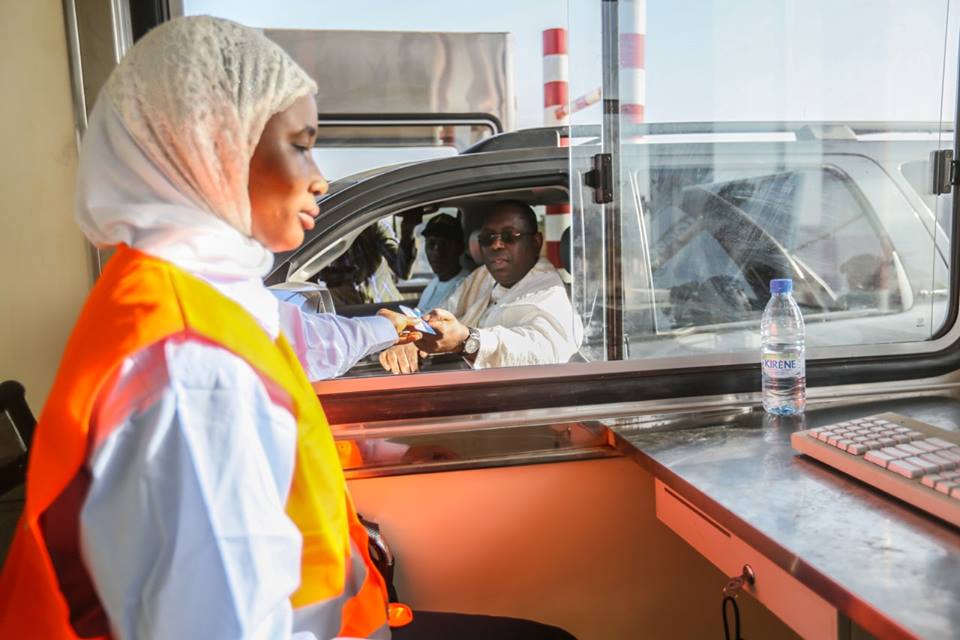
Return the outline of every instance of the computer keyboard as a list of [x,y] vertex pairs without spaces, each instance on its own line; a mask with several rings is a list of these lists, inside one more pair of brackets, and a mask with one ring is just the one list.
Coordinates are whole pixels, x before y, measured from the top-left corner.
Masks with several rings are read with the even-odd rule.
[[960,528],[960,433],[948,431],[895,413],[882,414],[849,420],[792,434],[791,443],[793,448],[956,526]]

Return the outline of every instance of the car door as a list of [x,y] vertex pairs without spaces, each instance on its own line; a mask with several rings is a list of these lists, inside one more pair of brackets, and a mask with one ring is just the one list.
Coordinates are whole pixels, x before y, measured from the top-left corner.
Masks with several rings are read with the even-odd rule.
[[354,180],[349,178],[333,185],[330,194],[319,201],[321,212],[312,231],[298,250],[278,255],[276,265],[266,281],[271,285],[287,281],[303,281],[342,253],[356,234],[369,223],[387,215],[453,198],[522,189],[567,188],[568,180],[566,152],[558,148],[536,148],[471,154],[417,163]]

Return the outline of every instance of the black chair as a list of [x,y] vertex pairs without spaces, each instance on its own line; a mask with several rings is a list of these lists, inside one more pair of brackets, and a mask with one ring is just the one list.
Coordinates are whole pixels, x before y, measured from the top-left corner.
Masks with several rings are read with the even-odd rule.
[[0,383],[0,422],[8,422],[13,430],[16,441],[21,451],[16,457],[0,466],[0,495],[5,494],[25,482],[28,453],[32,439],[36,421],[26,401],[24,387],[17,381],[9,380]]

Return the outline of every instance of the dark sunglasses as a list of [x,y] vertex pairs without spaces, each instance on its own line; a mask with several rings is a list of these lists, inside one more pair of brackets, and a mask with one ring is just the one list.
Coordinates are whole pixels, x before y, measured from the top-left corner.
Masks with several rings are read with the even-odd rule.
[[479,234],[477,238],[481,247],[491,247],[498,237],[504,245],[514,245],[521,237],[529,235],[535,235],[536,232],[522,232],[505,230],[498,233],[493,232],[483,233]]

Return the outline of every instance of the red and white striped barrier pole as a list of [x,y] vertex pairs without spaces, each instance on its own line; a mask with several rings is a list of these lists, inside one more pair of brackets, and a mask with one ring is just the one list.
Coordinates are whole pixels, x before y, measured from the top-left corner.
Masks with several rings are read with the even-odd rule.
[[645,64],[646,0],[629,0],[620,4],[620,110],[623,123],[639,123],[644,121],[645,113]]
[[578,98],[571,103],[569,107],[565,105],[557,108],[556,113],[556,117],[560,120],[566,120],[569,116],[582,110],[600,101],[602,97],[602,90],[598,88]]
[[[569,124],[568,102],[569,98],[568,67],[567,30],[562,28],[543,30],[544,126],[555,126]],[[570,204],[546,205],[545,232],[545,241],[547,256],[556,268],[561,268],[563,264],[560,258],[560,239],[564,230],[571,225]],[[560,144],[567,144],[570,139],[563,137]]]
[[558,117],[557,108],[566,108],[568,101],[568,65],[567,32],[565,28],[556,28],[543,31],[543,75],[544,97],[544,126],[553,126],[567,123],[567,118]]

